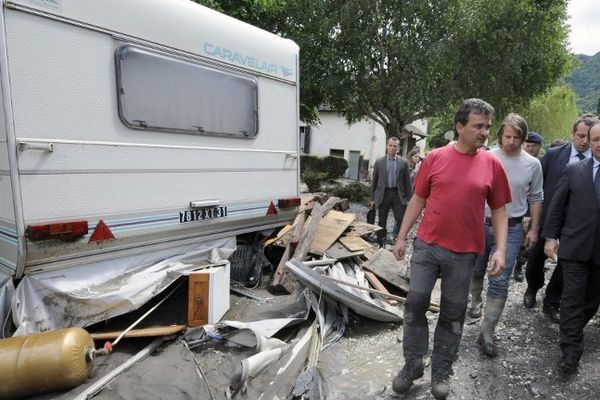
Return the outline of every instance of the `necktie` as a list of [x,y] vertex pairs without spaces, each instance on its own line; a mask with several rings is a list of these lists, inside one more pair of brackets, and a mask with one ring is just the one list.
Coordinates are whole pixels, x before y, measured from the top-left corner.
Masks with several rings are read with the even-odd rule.
[[576,156],[580,159],[578,160],[583,160],[585,159],[585,155],[581,153],[577,153]]
[[598,166],[596,171],[594,181],[594,185],[596,193],[596,197],[598,201],[599,205],[600,203],[600,166]]

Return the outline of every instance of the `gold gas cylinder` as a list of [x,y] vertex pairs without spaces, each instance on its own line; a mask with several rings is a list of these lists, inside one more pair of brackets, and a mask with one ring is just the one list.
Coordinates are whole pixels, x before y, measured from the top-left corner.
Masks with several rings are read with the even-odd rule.
[[39,393],[71,388],[83,383],[90,375],[93,365],[94,341],[88,332],[81,328],[67,328],[54,331],[20,337],[16,337],[0,340],[0,399],[13,399]]

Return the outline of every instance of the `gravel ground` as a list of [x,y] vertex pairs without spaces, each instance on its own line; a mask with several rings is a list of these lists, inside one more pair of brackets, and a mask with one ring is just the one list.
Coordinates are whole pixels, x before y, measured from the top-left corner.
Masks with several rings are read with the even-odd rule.
[[[541,298],[543,290],[538,294],[538,304],[532,311],[523,307],[522,299],[527,283],[512,280],[506,308],[496,331],[499,354],[497,358],[489,358],[481,353],[476,342],[479,332],[479,320],[467,320],[464,329],[459,359],[454,366],[455,373],[451,378],[451,399],[597,399],[600,393],[600,324],[595,318],[585,329],[585,350],[578,373],[568,378],[559,373],[557,364],[560,353],[558,342],[558,326],[549,321],[541,311]],[[345,337],[335,346],[329,349],[334,357],[330,357],[326,350],[321,358],[323,376],[336,376],[335,380],[330,380],[328,399],[379,399],[400,398],[431,399],[429,370],[404,396],[397,395],[391,389],[391,382],[403,363],[401,340],[402,327],[391,324],[380,324],[361,320],[354,323]],[[370,383],[346,392],[346,375],[352,381],[358,380]],[[359,204],[351,204],[351,211],[357,214],[357,219],[364,219],[367,208]],[[433,330],[437,321],[437,315],[428,313],[430,325],[430,348],[432,343]],[[547,282],[555,265],[548,263],[547,268]],[[439,292],[436,287],[433,294],[433,299],[439,298]],[[409,243],[408,254],[413,252]]]

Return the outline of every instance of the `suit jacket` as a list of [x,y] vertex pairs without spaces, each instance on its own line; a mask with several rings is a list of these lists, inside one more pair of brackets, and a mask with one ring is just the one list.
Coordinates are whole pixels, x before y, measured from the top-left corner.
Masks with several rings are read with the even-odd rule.
[[[396,156],[397,166],[396,186],[398,190],[398,194],[402,204],[406,206],[412,195],[412,186],[410,180],[410,169],[407,160],[400,156]],[[386,186],[387,164],[387,155],[376,160],[374,167],[372,185],[372,198],[378,208],[383,200]]]
[[542,237],[549,238],[558,238],[560,242],[558,253],[559,258],[575,261],[586,262],[592,260],[596,265],[600,265],[600,205],[597,200],[592,177],[593,157],[580,163],[567,165],[558,183],[548,210],[546,222],[542,232]]
[[564,144],[565,145],[548,149],[547,153],[543,156],[540,160],[542,166],[544,183],[543,181],[544,200],[543,205],[543,212],[541,220],[542,225],[544,224],[545,218],[548,209],[559,180],[564,169],[569,161],[571,149],[571,143]]

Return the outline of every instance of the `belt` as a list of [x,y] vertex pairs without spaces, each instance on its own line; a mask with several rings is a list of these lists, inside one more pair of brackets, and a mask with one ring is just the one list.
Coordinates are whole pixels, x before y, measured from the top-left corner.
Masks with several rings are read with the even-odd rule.
[[[514,226],[518,224],[521,224],[523,220],[523,216],[519,217],[508,218],[508,226],[510,227]],[[491,218],[486,217],[485,220],[485,224],[492,226]]]
[[385,190],[391,190],[396,191],[397,189],[397,187],[386,187]]

